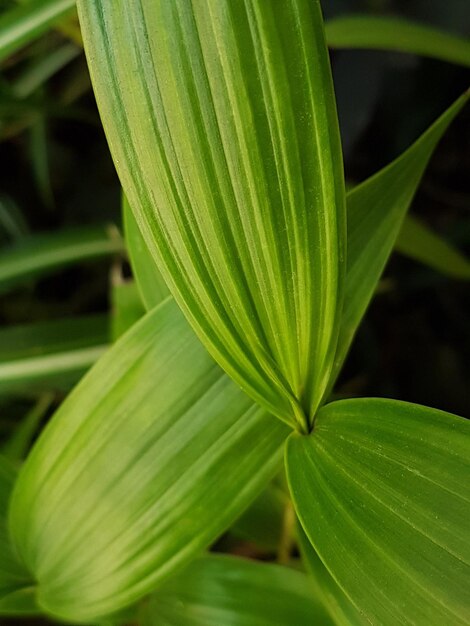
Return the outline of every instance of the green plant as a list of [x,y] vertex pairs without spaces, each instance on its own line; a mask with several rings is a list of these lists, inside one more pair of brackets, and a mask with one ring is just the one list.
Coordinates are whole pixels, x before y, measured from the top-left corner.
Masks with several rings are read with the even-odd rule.
[[[9,459],[26,446],[17,440],[0,462],[0,514],[9,527],[0,527],[0,611],[24,614],[39,612],[76,623],[209,624],[467,624],[469,616],[468,472],[470,443],[469,422],[446,412],[388,399],[334,398],[334,385],[352,341],[398,237],[404,247],[415,222],[403,220],[436,143],[469,98],[464,93],[400,158],[346,194],[329,62],[319,2],[309,0],[111,1],[79,0],[79,13],[88,61],[104,127],[125,194],[123,205],[126,244],[146,314],[134,325],[142,306],[133,292],[114,300],[122,315],[114,334],[132,326],[98,361],[58,409],[31,450],[18,476]],[[288,563],[297,540],[311,577],[290,567],[201,553],[228,529],[280,547],[280,558]],[[49,243],[33,268],[30,249],[8,252],[3,266],[5,287],[35,272],[49,271],[55,255]],[[30,382],[31,365],[5,352],[6,385]],[[80,248],[85,257],[120,250],[120,240],[99,234],[99,245]],[[468,277],[468,262],[448,248],[437,248],[458,276]],[[75,353],[85,346],[70,345],[72,364],[80,366]],[[91,350],[102,351],[102,337],[97,337]],[[423,233],[415,226],[413,245]],[[295,515],[301,522],[296,538]]]

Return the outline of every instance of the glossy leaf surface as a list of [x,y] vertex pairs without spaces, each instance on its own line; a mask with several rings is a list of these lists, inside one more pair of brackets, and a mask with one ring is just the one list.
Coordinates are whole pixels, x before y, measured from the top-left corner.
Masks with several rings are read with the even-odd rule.
[[333,625],[321,605],[315,600],[310,582],[305,574],[280,566],[241,559],[235,557],[210,555],[194,561],[178,576],[168,582],[152,596],[142,612],[142,626],[321,626]]
[[222,372],[197,339],[171,298],[148,314],[113,346],[71,393],[46,428],[23,466],[11,503],[10,528],[18,550],[38,581],[38,602],[42,608],[64,619],[87,623],[130,604],[155,588],[163,579],[217,538],[268,483],[279,466],[283,443],[289,429],[280,422],[275,421],[256,405]]
[[330,389],[339,372],[350,347],[355,333],[375,291],[379,279],[398,237],[406,212],[410,205],[423,173],[436,145],[451,122],[468,100],[469,96],[467,92],[446,110],[416,142],[389,165],[350,191],[347,196],[348,225],[347,236],[347,271],[343,312],[333,374],[330,380]]
[[16,472],[10,462],[0,454],[0,615],[15,615],[28,614],[37,612],[35,605],[31,588],[33,584],[31,577],[20,563],[12,548],[7,528],[7,512],[9,499],[16,477]]
[[288,441],[286,455],[288,478],[297,513],[310,540],[333,577],[362,614],[373,624],[388,626],[415,624],[463,626],[468,623],[470,604],[470,542],[468,532],[470,513],[470,492],[468,478],[470,467],[470,422],[450,414],[417,405],[382,399],[352,399],[325,405],[318,413],[312,434],[308,436],[291,435]]
[[74,11],[75,0],[32,0],[4,12],[0,19],[0,62],[4,59],[46,32],[65,16]]
[[337,48],[364,48],[390,50],[421,55],[470,67],[470,41],[462,37],[425,25],[399,18],[373,16],[369,15],[342,16],[331,20],[326,24],[326,34],[329,47]]
[[227,372],[258,402],[282,419],[303,429],[321,401],[333,362],[341,300],[345,233],[344,188],[340,143],[330,70],[318,0],[191,2],[187,0],[127,2],[123,0],[105,0],[99,3],[82,0],[78,4],[87,57],[102,120],[121,181],[140,228],[171,290],[200,338]]
[[395,245],[397,251],[442,273],[451,277],[466,280],[470,279],[470,260],[443,238],[433,231],[418,218],[408,215],[403,223]]

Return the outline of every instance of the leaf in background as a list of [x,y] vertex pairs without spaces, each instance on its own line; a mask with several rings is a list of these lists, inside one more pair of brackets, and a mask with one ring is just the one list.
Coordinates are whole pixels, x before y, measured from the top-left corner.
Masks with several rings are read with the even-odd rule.
[[63,619],[86,623],[135,602],[217,538],[263,489],[278,469],[288,428],[255,405],[217,366],[196,337],[171,298],[144,317],[111,348],[67,398],[44,431],[22,468],[11,502],[10,529],[21,556],[38,581],[38,605]]
[[470,279],[470,261],[458,250],[437,234],[430,229],[422,222],[414,216],[408,215],[404,221],[395,244],[395,248],[398,252],[424,264],[444,274],[452,277],[466,280]]
[[110,227],[90,227],[67,231],[63,230],[57,233],[51,234],[36,235],[23,239],[21,243],[4,249],[0,254],[0,294],[10,290],[26,282],[32,278],[46,275],[73,264],[122,252],[123,244],[117,231]]
[[406,212],[410,205],[422,175],[436,145],[451,122],[469,99],[469,93],[465,93],[439,117],[415,143],[389,165],[356,187],[347,194],[348,227],[347,232],[347,268],[343,311],[333,373],[330,382],[330,390],[350,348],[355,333],[376,289],[377,284],[399,234]]
[[370,626],[370,622],[363,617],[338,585],[328,571],[315,551],[309,540],[299,524],[297,531],[297,535],[303,560],[307,565],[315,586],[317,597],[321,599],[326,609],[331,616],[336,626]]
[[99,2],[78,1],[86,52],[100,112],[122,185],[145,239],[179,305],[213,356],[247,393],[280,418],[305,430],[323,395],[333,363],[341,305],[345,231],[344,186],[340,143],[329,62],[318,0],[186,2],[104,0]]
[[143,316],[145,312],[139,291],[135,282],[130,280],[123,279],[119,273],[118,277],[113,279],[113,283],[111,287],[112,313],[112,340],[115,341]]
[[127,200],[123,194],[122,201],[123,219],[126,244],[134,276],[143,302],[146,309],[150,310],[159,304],[171,294],[144,239]]
[[230,530],[236,536],[255,543],[259,546],[273,552],[277,552],[281,541],[283,526],[285,509],[289,500],[284,492],[273,484],[270,484],[262,493],[250,506],[235,523]]
[[77,58],[81,51],[76,45],[70,43],[66,43],[52,50],[41,56],[33,58],[27,68],[16,77],[11,87],[15,96],[22,98],[29,96],[40,87],[44,85],[49,79],[64,68],[69,63]]
[[49,209],[53,209],[55,204],[52,180],[51,179],[51,174],[47,120],[45,116],[38,116],[37,120],[31,125],[29,136],[29,149],[32,172],[37,188],[39,196],[44,204]]
[[457,35],[448,33],[429,26],[399,18],[364,15],[353,15],[332,19],[325,24],[325,28],[328,45],[333,48],[347,48],[380,49],[411,53],[470,67],[470,41]]
[[0,62],[17,51],[22,47],[36,39],[56,25],[60,20],[74,12],[75,0],[32,0],[27,3],[13,8],[3,13],[0,19]]
[[16,473],[13,467],[7,459],[0,455],[0,616],[8,614],[15,615],[37,613],[38,609],[34,606],[33,594],[31,590],[32,579],[19,562],[12,548],[8,534],[6,521],[8,502],[16,477]]
[[470,515],[470,421],[441,411],[398,401],[379,399],[354,399],[335,402],[323,407],[317,415],[313,431],[309,436],[291,435],[287,443],[286,456],[288,479],[295,506],[304,530],[333,577],[355,605],[370,623],[385,626],[413,624],[466,626],[470,608],[470,541],[468,530]]
[[222,555],[209,555],[194,561],[178,576],[170,580],[154,594],[144,606],[141,616],[141,626],[329,626],[333,624],[320,604],[314,597],[311,583],[306,575],[284,567]]
[[0,194],[0,243],[3,245],[4,240],[11,240],[18,242],[29,234],[28,226],[24,217],[20,209],[15,202],[10,196],[4,194]]
[[37,432],[40,423],[50,408],[54,399],[54,394],[50,392],[46,392],[40,396],[36,403],[24,417],[12,434],[4,444],[0,446],[0,453],[11,461],[16,462],[24,458],[29,450],[32,441]]
[[0,396],[15,393],[29,394],[46,390],[70,388],[81,376],[108,348],[109,340],[109,318],[103,314],[23,325],[6,327],[0,330]]

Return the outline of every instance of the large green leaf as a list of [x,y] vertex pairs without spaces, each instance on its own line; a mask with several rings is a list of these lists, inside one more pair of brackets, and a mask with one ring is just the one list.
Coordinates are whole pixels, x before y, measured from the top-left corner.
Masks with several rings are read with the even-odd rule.
[[57,270],[75,263],[123,252],[123,244],[117,231],[113,228],[97,227],[90,227],[51,234],[36,235],[28,238],[23,238],[21,243],[4,249],[0,254],[0,294],[26,282],[31,278],[46,275]]
[[322,601],[324,605],[333,619],[336,626],[369,626],[370,622],[364,617],[352,603],[339,586],[328,571],[308,539],[300,525],[297,530],[297,534],[300,547],[303,558],[307,565],[315,586],[317,595]]
[[420,624],[466,626],[470,613],[470,541],[468,530],[470,515],[470,422],[450,414],[417,405],[382,399],[354,399],[336,402],[323,407],[318,413],[313,432],[308,436],[292,435],[288,440],[286,456],[289,485],[300,520],[310,540],[333,577],[361,613],[373,624],[384,626]]
[[162,302],[162,301],[171,294],[146,243],[142,236],[140,229],[128,202],[125,196],[123,196],[123,219],[126,244],[135,279],[143,302],[147,310],[150,310]]
[[60,21],[64,17],[74,11],[75,0],[31,0],[31,1],[4,12],[0,19],[0,62],[4,59],[46,32]]
[[331,388],[348,352],[355,333],[375,291],[378,281],[400,232],[406,212],[410,205],[422,175],[436,145],[451,122],[468,100],[469,94],[465,93],[439,117],[417,141],[394,161],[348,193],[347,198],[348,223],[347,236],[347,270],[343,312],[334,368],[330,382]]
[[113,346],[66,399],[36,444],[21,471],[11,502],[10,529],[19,552],[38,582],[38,602],[43,609],[68,620],[86,622],[126,606],[152,590],[163,579],[213,541],[225,530],[269,481],[279,466],[281,451],[288,428],[262,411],[220,370],[198,340],[171,298],[148,314]]
[[20,563],[12,548],[7,529],[6,518],[9,499],[16,477],[16,472],[7,459],[0,455],[0,615],[9,614],[13,615],[34,613],[38,611],[34,603],[34,597],[31,589],[33,584],[31,577]]
[[102,120],[122,185],[145,239],[175,297],[202,341],[225,370],[257,401],[280,418],[305,430],[324,393],[334,358],[342,288],[345,228],[344,187],[340,143],[330,70],[318,0],[286,0],[280,3],[263,0],[171,1],[80,0],[78,4],[87,57]]
[[444,239],[434,232],[416,217],[408,215],[403,223],[395,245],[395,249],[405,255],[445,274],[455,278],[470,280],[470,260]]
[[331,622],[321,605],[314,597],[312,585],[305,574],[283,567],[228,556],[212,555],[194,561],[177,577],[171,580],[152,595],[142,611],[141,626],[331,626]]
[[329,47],[337,48],[365,48],[380,49],[411,53],[421,55],[470,67],[470,41],[455,34],[448,33],[432,27],[399,18],[385,17],[366,15],[353,15],[335,18],[326,23],[326,34]]

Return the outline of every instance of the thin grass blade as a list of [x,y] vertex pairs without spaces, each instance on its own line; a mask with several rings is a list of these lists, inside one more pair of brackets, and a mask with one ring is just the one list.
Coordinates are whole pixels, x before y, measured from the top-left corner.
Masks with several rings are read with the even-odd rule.
[[465,93],[440,116],[416,142],[389,165],[347,193],[348,226],[347,237],[348,248],[347,259],[347,271],[343,311],[334,367],[329,383],[330,391],[344,361],[361,320],[373,296],[379,279],[397,240],[406,214],[428,162],[437,144],[451,122],[468,101],[470,93]]
[[56,25],[60,20],[74,12],[75,8],[75,0],[33,0],[8,10],[0,18],[0,62],[36,39]]
[[354,48],[388,50],[409,53],[433,58],[464,66],[470,67],[470,41],[465,38],[422,24],[400,18],[374,16],[368,15],[353,15],[340,17],[330,20],[325,26],[328,45],[333,48]]

